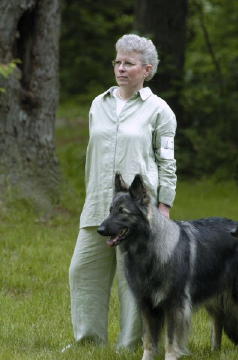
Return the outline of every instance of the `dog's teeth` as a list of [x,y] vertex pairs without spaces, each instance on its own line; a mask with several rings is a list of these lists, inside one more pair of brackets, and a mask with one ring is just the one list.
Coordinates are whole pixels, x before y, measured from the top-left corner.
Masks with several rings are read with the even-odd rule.
[[126,228],[122,230],[121,229],[120,236],[121,236],[125,235],[127,232],[127,228]]
[[114,246],[114,240],[115,239],[111,238],[107,240],[107,245],[111,246],[110,247]]
[[119,236],[115,236],[117,237],[111,237],[111,238],[107,240],[107,244],[112,247],[115,246],[118,240]]

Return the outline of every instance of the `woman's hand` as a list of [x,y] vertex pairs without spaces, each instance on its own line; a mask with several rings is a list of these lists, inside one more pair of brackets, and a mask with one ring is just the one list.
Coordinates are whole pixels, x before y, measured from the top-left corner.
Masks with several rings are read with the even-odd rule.
[[170,207],[168,205],[161,203],[159,203],[158,208],[162,215],[166,216],[164,217],[170,218]]

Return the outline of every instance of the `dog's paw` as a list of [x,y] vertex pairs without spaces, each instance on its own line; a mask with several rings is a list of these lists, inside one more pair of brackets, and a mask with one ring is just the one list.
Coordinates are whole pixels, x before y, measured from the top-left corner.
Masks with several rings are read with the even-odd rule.
[[170,353],[166,353],[165,356],[165,360],[177,360],[178,359],[177,355]]
[[144,350],[142,360],[154,360],[155,358],[155,352],[150,350]]

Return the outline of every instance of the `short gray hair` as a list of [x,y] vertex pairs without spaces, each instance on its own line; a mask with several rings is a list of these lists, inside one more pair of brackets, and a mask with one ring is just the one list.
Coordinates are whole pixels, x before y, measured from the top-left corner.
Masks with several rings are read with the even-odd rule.
[[118,39],[115,45],[116,49],[116,51],[131,52],[133,51],[138,53],[141,54],[142,58],[142,62],[145,64],[150,64],[152,65],[152,69],[150,73],[145,80],[148,81],[152,79],[155,74],[156,73],[159,62],[158,54],[155,46],[151,40],[144,37],[139,36],[135,34],[127,34],[122,36],[122,37]]

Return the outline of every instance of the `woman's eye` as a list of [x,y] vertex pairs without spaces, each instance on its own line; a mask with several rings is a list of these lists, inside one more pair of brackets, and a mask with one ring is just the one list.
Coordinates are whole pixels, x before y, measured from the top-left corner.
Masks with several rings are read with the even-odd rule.
[[123,213],[123,207],[119,207],[119,213]]

